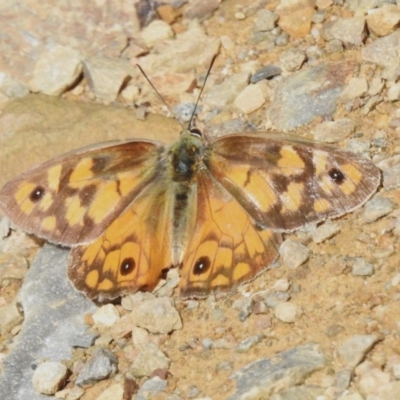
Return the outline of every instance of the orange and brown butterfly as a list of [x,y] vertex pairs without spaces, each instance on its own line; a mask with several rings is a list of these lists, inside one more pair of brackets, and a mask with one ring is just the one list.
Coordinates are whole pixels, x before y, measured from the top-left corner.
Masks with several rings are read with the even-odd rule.
[[157,142],[139,139],[102,144],[63,155],[27,171],[6,184],[0,192],[0,208],[16,225],[29,232],[55,243],[72,247],[67,271],[73,284],[90,298],[114,298],[128,292],[153,289],[170,266],[180,266],[180,292],[185,297],[202,297],[213,291],[225,291],[238,284],[252,279],[277,259],[282,232],[292,231],[307,224],[342,215],[359,207],[371,197],[380,183],[380,171],[371,161],[345,150],[296,138],[267,133],[233,134],[210,140],[202,136],[198,130],[184,129],[175,143],[170,146]]

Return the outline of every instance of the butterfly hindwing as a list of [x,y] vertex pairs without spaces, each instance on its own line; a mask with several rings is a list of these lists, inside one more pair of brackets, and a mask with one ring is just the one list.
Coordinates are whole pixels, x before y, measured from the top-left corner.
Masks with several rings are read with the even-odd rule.
[[206,170],[201,170],[197,178],[197,203],[195,209],[196,214],[193,231],[188,243],[181,269],[180,292],[183,297],[203,297],[214,291],[226,291],[238,284],[252,279],[269,266],[278,257],[278,250],[281,239],[278,233],[258,227],[242,207]]
[[171,253],[172,243],[171,220],[173,209],[173,196],[170,196],[169,189],[163,176],[153,182],[131,203],[127,209],[110,224],[103,234],[90,244],[77,246],[72,249],[69,262],[68,273],[69,277],[76,287],[83,292],[90,298],[114,298],[128,292],[134,292],[138,290],[152,290],[157,285],[164,270],[170,268],[173,262]]
[[105,143],[89,149],[82,149],[51,160],[24,173],[7,183],[0,192],[0,207],[16,225],[29,232],[54,242],[66,245],[89,242],[99,236],[104,230],[146,186],[150,182],[160,173],[160,159],[164,146],[155,142],[141,141],[119,142]]
[[380,182],[380,171],[373,163],[358,155],[338,148],[294,138],[269,134],[227,135],[212,142],[205,162],[210,171],[247,211],[257,221],[264,226],[279,231],[291,231],[312,222],[318,222],[330,217],[337,217],[353,210],[365,203],[376,190]]

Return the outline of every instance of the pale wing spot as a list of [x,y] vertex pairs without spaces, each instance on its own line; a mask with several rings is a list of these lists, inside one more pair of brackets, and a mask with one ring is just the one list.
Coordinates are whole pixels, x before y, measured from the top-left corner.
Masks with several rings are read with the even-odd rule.
[[45,194],[40,201],[39,206],[41,211],[46,211],[50,208],[53,203],[53,196],[50,192],[46,192]]
[[362,172],[355,166],[351,164],[345,164],[340,168],[346,177],[345,181],[344,182],[340,187],[344,194],[348,195],[354,192],[355,191],[357,186],[361,181],[363,177]]
[[285,207],[283,211],[286,212],[294,211],[298,211],[301,205],[303,196],[304,188],[304,183],[295,183],[293,182],[288,185],[286,192],[282,193],[281,198],[282,203],[284,207]]
[[104,272],[109,271],[113,272],[113,275],[117,275],[116,272],[118,271],[115,271],[119,268],[120,256],[120,252],[119,250],[115,250],[110,252],[106,255],[105,261],[104,259],[103,270]]
[[93,289],[94,288],[97,286],[99,278],[99,274],[97,270],[92,270],[86,275],[85,282],[88,287]]
[[[69,179],[69,183],[71,184],[74,182],[79,182],[93,178],[94,174],[92,170],[93,164],[93,160],[90,158],[85,158],[80,161],[79,162],[73,170],[73,171]],[[70,186],[74,187],[74,184]]]
[[251,268],[249,264],[244,262],[240,262],[235,266],[232,277],[234,282],[238,282],[242,279],[252,274],[252,272]]
[[335,190],[336,186],[332,180],[328,175],[323,175],[319,181],[318,182],[319,185],[323,191],[325,193],[329,195]]
[[71,226],[78,225],[78,224],[82,225],[83,218],[87,210],[83,207],[81,207],[79,198],[75,197],[71,198],[69,202],[66,206],[67,210],[66,211],[66,221],[67,219],[69,225]]
[[314,149],[313,154],[313,164],[315,168],[315,172],[317,176],[323,175],[327,170],[327,163],[328,165],[327,158],[327,153],[320,150]]
[[108,279],[104,279],[103,281],[99,283],[97,287],[97,291],[101,292],[102,291],[109,291],[113,289],[114,287],[114,285],[112,281]]
[[332,208],[331,204],[328,200],[324,199],[319,199],[315,201],[313,206],[315,211],[318,213],[323,213],[331,209]]
[[225,268],[229,267],[232,265],[233,257],[233,253],[231,248],[223,247],[219,247],[214,260],[213,267],[213,268],[217,268],[217,269],[222,267]]
[[62,167],[61,165],[56,165],[48,170],[47,174],[48,186],[53,192],[57,193],[58,191],[60,179],[61,175]]
[[116,182],[109,182],[102,190],[93,200],[88,213],[89,217],[92,218],[94,223],[99,223],[103,221],[108,215],[112,210],[115,205],[119,202],[120,198],[117,190],[117,186]]
[[49,231],[53,231],[55,230],[57,225],[57,221],[55,216],[48,216],[43,219],[41,223],[41,227],[45,230]]
[[286,145],[281,148],[280,153],[281,158],[278,161],[277,165],[281,168],[286,169],[284,168],[296,169],[298,174],[303,172],[303,171],[305,167],[305,163],[304,162],[295,149],[291,146]]
[[212,281],[211,283],[211,287],[215,288],[218,287],[226,287],[230,286],[231,282],[230,282],[229,278],[221,274],[218,274]]

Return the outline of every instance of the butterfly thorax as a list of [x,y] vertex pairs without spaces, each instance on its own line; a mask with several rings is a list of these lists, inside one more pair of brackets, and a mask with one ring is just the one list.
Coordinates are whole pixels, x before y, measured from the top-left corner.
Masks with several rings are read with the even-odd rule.
[[185,129],[181,134],[179,140],[172,145],[169,151],[169,172],[171,177],[174,182],[183,184],[184,185],[190,185],[195,178],[200,166],[203,154],[203,147],[204,145],[202,139],[197,134]]

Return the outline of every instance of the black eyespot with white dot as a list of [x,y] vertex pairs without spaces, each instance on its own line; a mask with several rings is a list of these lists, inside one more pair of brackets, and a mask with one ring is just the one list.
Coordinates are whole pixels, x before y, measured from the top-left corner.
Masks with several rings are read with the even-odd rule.
[[128,257],[123,260],[120,265],[120,271],[121,275],[125,276],[133,272],[136,266],[135,260],[131,257]]
[[43,197],[45,193],[45,189],[41,186],[37,186],[31,193],[29,199],[34,203],[35,203],[41,200]]
[[345,176],[343,172],[337,168],[333,168],[329,170],[328,174],[332,180],[333,181],[337,184],[339,185],[343,183],[345,179]]
[[201,275],[205,273],[209,270],[211,266],[211,262],[209,258],[205,256],[201,256],[196,262],[193,269],[193,274],[196,275]]

